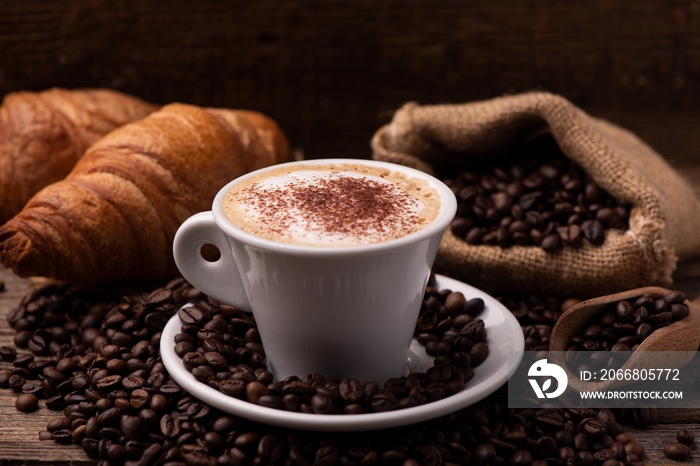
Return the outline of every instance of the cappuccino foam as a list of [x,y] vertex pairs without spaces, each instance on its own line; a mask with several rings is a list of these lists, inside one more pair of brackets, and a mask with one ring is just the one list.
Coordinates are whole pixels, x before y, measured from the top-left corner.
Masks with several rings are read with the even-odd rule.
[[423,229],[435,220],[440,210],[440,199],[437,191],[429,186],[427,181],[380,167],[350,163],[344,164],[298,165],[274,168],[235,185],[224,197],[222,207],[225,215],[234,225],[258,237],[285,243],[316,246],[346,246],[378,243],[399,238]]

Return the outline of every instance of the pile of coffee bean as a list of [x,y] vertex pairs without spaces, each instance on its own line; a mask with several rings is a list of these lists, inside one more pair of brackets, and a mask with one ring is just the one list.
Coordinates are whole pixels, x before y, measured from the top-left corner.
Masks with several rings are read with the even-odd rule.
[[[564,298],[552,296],[545,297],[534,296],[501,296],[497,298],[517,319],[523,331],[525,343],[525,351],[548,351],[552,329],[563,312],[582,301],[577,298]],[[658,423],[657,410],[652,404],[641,404],[636,407],[624,408],[615,411],[620,422],[633,425],[639,428],[645,428]]]
[[646,294],[634,299],[624,300],[611,304],[589,323],[585,327],[582,333],[571,338],[568,344],[570,351],[633,351],[654,331],[686,317],[689,313],[689,306],[685,303],[686,297],[682,291],[673,290],[663,294]]
[[[103,291],[93,293],[66,286],[45,287],[25,297],[9,319],[16,331],[15,346],[0,349],[0,388],[13,390],[23,401],[30,394],[58,415],[39,435],[40,439],[79,444],[88,455],[99,460],[101,465],[253,465],[257,464],[318,465],[404,465],[479,464],[544,466],[551,464],[639,464],[645,449],[622,429],[619,411],[584,409],[507,409],[507,391],[505,386],[482,401],[447,416],[414,425],[375,432],[337,433],[296,431],[261,425],[221,412],[188,395],[172,379],[163,366],[158,353],[160,333],[167,319],[185,303],[198,303],[212,309],[222,306],[179,279],[161,288],[112,296]],[[443,323],[448,316],[438,306],[437,317],[426,317],[416,335],[426,339],[439,359],[440,343],[455,332]],[[638,410],[637,425],[649,425],[653,411]],[[439,341],[424,335],[441,334]],[[437,298],[447,310],[449,301]],[[430,291],[425,298],[437,297]],[[427,303],[424,311],[436,305]]]
[[497,298],[517,319],[524,333],[525,351],[548,351],[552,329],[562,313],[572,306],[579,303],[580,299],[572,298],[565,299],[554,297],[543,298],[536,296],[518,297],[508,296],[501,296]]
[[458,201],[457,214],[451,225],[452,232],[470,244],[499,246],[505,248],[515,245],[540,247],[546,251],[556,251],[565,246],[577,247],[585,240],[595,245],[603,244],[607,229],[628,229],[630,207],[619,202],[605,191],[581,168],[565,156],[550,134],[515,148],[508,154],[498,157],[498,165],[488,162],[460,169],[456,176],[443,176],[443,180],[454,192]]
[[214,388],[226,395],[271,408],[314,414],[354,414],[388,411],[412,407],[445,398],[459,392],[474,375],[473,369],[485,360],[489,353],[484,322],[475,317],[485,309],[482,298],[466,299],[462,293],[428,286],[421,309],[415,331],[418,341],[425,345],[426,352],[434,357],[434,365],[425,372],[416,372],[382,381],[361,382],[357,379],[328,380],[321,374],[301,374],[277,381],[266,366],[264,349],[252,315],[227,305],[212,306],[206,301],[178,310],[178,314],[182,324],[181,333],[176,335],[175,353],[182,358],[184,367],[192,373],[197,380]]

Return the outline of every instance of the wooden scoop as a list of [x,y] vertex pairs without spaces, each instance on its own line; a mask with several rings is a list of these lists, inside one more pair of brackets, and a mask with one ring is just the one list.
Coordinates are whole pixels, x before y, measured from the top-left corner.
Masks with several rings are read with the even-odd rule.
[[[690,352],[697,351],[700,344],[700,298],[692,302],[685,301],[689,308],[689,314],[684,318],[659,329],[654,330],[638,347],[622,368],[641,368],[662,362],[657,358],[653,361],[645,357],[643,352],[651,352],[681,351]],[[551,333],[549,350],[553,352],[564,352],[568,350],[568,343],[573,336],[580,335],[593,318],[608,309],[611,304],[624,300],[635,299],[645,294],[659,294],[664,295],[670,291],[659,287],[644,287],[636,289],[591,299],[573,306],[563,313],[555,325]],[[595,384],[587,383],[587,389],[603,389],[611,384],[601,383]]]
[[[567,351],[569,340],[576,335],[580,335],[588,323],[596,316],[609,308],[610,304],[625,300],[637,298],[643,295],[652,293],[665,295],[669,290],[658,287],[645,287],[591,299],[573,306],[563,313],[553,328],[550,338],[550,351]],[[700,298],[693,302],[685,301],[689,308],[689,314],[684,318],[671,324],[654,331],[639,345],[637,351],[696,351],[700,345]]]

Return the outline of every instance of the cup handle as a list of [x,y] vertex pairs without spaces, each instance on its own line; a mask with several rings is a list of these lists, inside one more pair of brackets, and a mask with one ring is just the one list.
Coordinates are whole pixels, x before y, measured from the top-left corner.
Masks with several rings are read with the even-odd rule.
[[[241,277],[230,250],[230,246],[226,237],[216,224],[211,210],[194,215],[186,220],[179,228],[174,238],[173,248],[174,260],[183,277],[191,284],[210,297],[243,310],[250,311],[250,306]],[[220,258],[214,262],[204,259],[201,253],[201,248],[207,244],[212,244],[220,250]]]

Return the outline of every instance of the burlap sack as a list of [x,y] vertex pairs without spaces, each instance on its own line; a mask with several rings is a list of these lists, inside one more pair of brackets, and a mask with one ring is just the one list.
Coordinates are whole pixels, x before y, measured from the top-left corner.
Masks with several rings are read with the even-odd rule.
[[371,141],[373,158],[411,166],[432,174],[441,166],[454,165],[458,158],[485,157],[491,159],[511,143],[537,131],[550,131],[564,154],[588,172],[597,183],[618,200],[632,205],[629,231],[609,230],[603,245],[595,246],[584,240],[582,246],[548,253],[536,246],[514,246],[503,249],[497,246],[469,245],[448,231],[442,243],[436,262],[436,270],[495,293],[517,292],[530,293],[545,292],[585,298],[648,285],[670,286],[677,261],[700,252],[700,202],[687,182],[657,153],[633,134],[610,123],[590,116],[560,96],[539,92],[523,94],[464,104],[424,106],[408,103],[396,112],[391,123],[379,129]]

